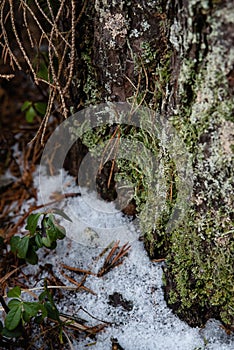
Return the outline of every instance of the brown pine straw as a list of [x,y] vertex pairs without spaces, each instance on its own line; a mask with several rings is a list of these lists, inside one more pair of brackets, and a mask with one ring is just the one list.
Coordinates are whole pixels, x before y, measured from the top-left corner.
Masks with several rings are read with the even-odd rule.
[[123,263],[123,259],[128,253],[131,246],[127,243],[120,247],[119,246],[120,241],[116,241],[114,245],[110,252],[106,258],[102,267],[97,274],[97,277],[101,277],[111,270],[112,269],[118,266]]

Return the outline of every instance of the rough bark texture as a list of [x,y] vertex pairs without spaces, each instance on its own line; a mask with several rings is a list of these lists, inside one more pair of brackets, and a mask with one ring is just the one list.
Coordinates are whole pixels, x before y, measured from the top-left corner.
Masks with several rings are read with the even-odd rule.
[[[82,28],[82,40],[78,32],[77,49],[80,55],[77,64],[77,75],[74,79],[73,106],[77,108],[102,101],[123,101],[144,103],[161,113],[170,120],[192,155],[194,174],[194,187],[191,207],[183,223],[170,234],[166,234],[164,218],[155,224],[155,229],[144,232],[145,246],[151,257],[166,256],[165,279],[165,297],[176,313],[192,325],[201,325],[210,317],[217,317],[232,328],[234,320],[233,275],[232,259],[234,250],[233,235],[233,140],[234,136],[233,125],[234,47],[234,16],[233,3],[226,1],[187,0],[164,1],[124,1],[96,0],[95,6],[88,5]],[[83,75],[81,80],[79,66]]]
[[171,91],[168,97],[168,104],[170,113],[173,117],[175,127],[184,139],[193,156],[194,176],[194,192],[191,204],[191,209],[182,226],[172,233],[167,257],[168,263],[165,269],[165,293],[168,301],[182,318],[186,319],[191,325],[202,324],[209,317],[214,316],[233,327],[234,316],[233,307],[233,290],[231,286],[233,279],[233,267],[230,260],[233,255],[233,145],[234,138],[233,117],[233,90],[234,38],[232,28],[234,21],[233,5],[227,2],[185,1],[176,1],[172,9],[172,22],[169,39],[174,49],[172,64],[171,85]]

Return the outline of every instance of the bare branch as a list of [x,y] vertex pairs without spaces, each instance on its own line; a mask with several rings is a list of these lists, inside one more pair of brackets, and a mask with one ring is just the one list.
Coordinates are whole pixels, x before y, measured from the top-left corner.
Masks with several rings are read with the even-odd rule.
[[12,0],[9,0],[10,8],[11,21],[13,32],[16,38],[17,42],[25,60],[27,63],[33,76],[35,82],[38,86],[38,81],[36,73],[26,52],[18,35],[15,24],[14,16],[13,5]]

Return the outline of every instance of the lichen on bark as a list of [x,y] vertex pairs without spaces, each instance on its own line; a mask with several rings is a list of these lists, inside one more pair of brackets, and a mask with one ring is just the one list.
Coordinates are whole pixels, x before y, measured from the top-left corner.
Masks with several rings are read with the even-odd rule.
[[173,79],[176,86],[172,90],[169,100],[174,103],[174,113],[171,113],[173,123],[179,134],[183,139],[193,156],[194,172],[194,187],[190,210],[186,218],[178,228],[171,233],[165,270],[165,294],[168,302],[180,316],[192,325],[201,325],[210,317],[217,317],[232,328],[234,321],[233,264],[234,242],[233,190],[234,186],[233,127],[233,87],[232,82],[234,59],[234,37],[231,28],[234,23],[234,14],[232,6],[227,3],[212,6],[207,1],[192,1],[182,7],[178,7],[178,15],[171,26],[170,41],[176,50],[175,59],[179,62],[180,70],[176,69],[177,77]]
[[[95,13],[93,58],[92,62],[96,69],[97,83],[101,90],[103,100],[138,102],[144,97],[144,103],[161,114],[172,123],[178,135],[185,144],[192,157],[194,177],[194,186],[190,209],[183,221],[178,227],[169,233],[164,230],[171,211],[170,203],[157,221],[149,225],[149,216],[153,217],[154,197],[148,199],[151,203],[148,213],[146,207],[140,214],[144,236],[145,245],[151,257],[166,256],[165,279],[165,297],[176,313],[192,325],[201,325],[210,317],[217,317],[231,327],[233,323],[233,268],[231,263],[233,254],[233,156],[233,114],[234,37],[232,30],[234,13],[231,4],[204,0],[153,2],[139,4],[137,1],[95,1]],[[174,167],[173,162],[168,172],[168,181]],[[135,200],[141,206],[142,197]]]
[[[234,22],[234,12],[231,4],[227,2],[202,0],[148,1],[150,2],[95,0],[93,34],[83,57],[87,74],[85,85],[86,98],[85,105],[95,101],[127,101],[135,104],[142,103],[155,110],[170,121],[192,157],[194,186],[190,209],[180,225],[168,233],[165,229],[172,203],[168,203],[167,211],[149,227],[148,217],[153,214],[143,210],[141,216],[145,246],[151,257],[166,257],[166,263],[164,271],[165,295],[168,302],[176,313],[191,325],[201,325],[210,317],[216,317],[232,329],[234,320],[233,273],[232,259],[234,251],[233,180],[233,143],[234,39],[233,28]],[[168,180],[170,183],[174,165],[169,160]],[[152,211],[155,198],[151,197],[150,211]],[[140,206],[143,199],[139,197],[135,199]],[[176,195],[176,187],[172,192]]]

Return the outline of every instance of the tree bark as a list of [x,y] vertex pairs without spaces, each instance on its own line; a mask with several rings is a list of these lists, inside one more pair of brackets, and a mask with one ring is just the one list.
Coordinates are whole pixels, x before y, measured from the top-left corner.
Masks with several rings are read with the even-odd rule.
[[232,290],[233,268],[231,262],[233,251],[233,125],[234,37],[233,31],[234,17],[233,5],[228,2],[195,0],[191,1],[182,0],[155,2],[123,1],[117,2],[96,0],[95,5],[91,65],[94,70],[96,89],[99,93],[97,100],[108,101],[132,101],[136,95],[139,101],[144,94],[144,102],[151,108],[158,111],[170,120],[192,155],[194,175],[194,186],[190,209],[184,222],[169,235],[165,233],[162,221],[152,232],[145,232],[145,246],[151,257],[166,256],[166,264],[164,269],[165,279],[165,296],[174,311],[191,325],[201,325],[210,317],[217,317],[228,326],[233,327],[233,294]]
[[[216,317],[232,329],[234,320],[233,287],[233,269],[231,257],[233,253],[233,168],[233,143],[234,135],[233,126],[234,46],[234,12],[232,4],[228,1],[182,0],[154,2],[96,0],[94,8],[89,3],[82,27],[85,44],[79,40],[77,49],[80,56],[77,69],[80,63],[83,70],[82,92],[82,104],[97,103],[101,101],[144,101],[144,104],[157,111],[170,121],[192,155],[194,183],[193,194],[189,211],[183,222],[169,234],[165,232],[165,224],[162,218],[150,232],[144,232],[145,247],[151,257],[166,257],[166,263],[164,268],[165,286],[165,296],[169,304],[177,314],[191,325],[202,325],[209,317]],[[81,101],[78,97],[79,93],[75,90],[73,103]]]
[[217,317],[233,328],[234,315],[233,308],[233,295],[230,282],[233,278],[233,267],[230,263],[233,252],[233,166],[234,121],[233,112],[234,35],[232,29],[234,21],[234,12],[233,7],[229,2],[183,1],[175,1],[171,9],[171,21],[169,40],[173,49],[173,54],[171,64],[172,71],[170,85],[170,90],[167,100],[169,114],[173,116],[174,124],[193,156],[194,180],[194,186],[190,212],[182,225],[172,233],[167,257],[168,263],[165,269],[166,284],[165,293],[168,302],[181,317],[186,319],[191,325],[203,324],[209,317]]

